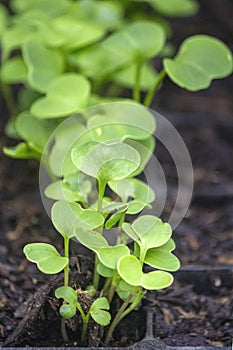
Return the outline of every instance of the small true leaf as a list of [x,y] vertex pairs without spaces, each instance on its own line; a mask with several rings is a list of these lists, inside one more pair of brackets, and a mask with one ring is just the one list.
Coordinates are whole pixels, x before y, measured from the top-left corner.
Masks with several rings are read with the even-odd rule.
[[131,147],[123,143],[111,143],[109,144],[93,142],[88,143],[74,148],[71,153],[71,157],[73,161],[77,168],[86,174],[91,176],[101,181],[106,182],[112,180],[116,180],[124,178],[131,174],[135,169],[137,169],[140,163],[140,157],[137,151],[136,151]]
[[90,89],[90,85],[88,81],[83,76],[73,73],[68,73],[61,75],[54,79],[47,85],[46,90],[47,96],[36,100],[31,107],[30,112],[34,115],[39,118],[55,118],[69,115],[85,107],[89,96]]
[[168,58],[164,59],[164,67],[171,80],[181,87],[185,88],[192,91],[196,91],[207,88],[210,86],[212,80],[225,77],[232,72],[232,55],[230,50],[224,43],[217,39],[206,35],[196,35],[185,40],[181,46],[177,55],[174,59]]
[[67,304],[62,305],[59,309],[59,312],[61,316],[62,317],[66,319],[69,319],[75,316],[76,314],[76,306]]
[[45,243],[33,243],[25,246],[23,250],[25,255],[28,260],[37,264],[39,270],[46,274],[55,274],[61,271],[67,266],[68,262],[68,258],[66,257],[61,256],[58,252],[52,245]]

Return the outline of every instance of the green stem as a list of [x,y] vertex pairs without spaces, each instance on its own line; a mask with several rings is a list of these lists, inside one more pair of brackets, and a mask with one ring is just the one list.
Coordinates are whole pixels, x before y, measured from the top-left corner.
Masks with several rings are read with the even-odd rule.
[[[61,331],[62,337],[65,343],[68,343],[69,341],[69,339],[66,328],[66,322],[65,318],[62,318],[61,321]],[[69,260],[69,238],[65,237],[64,238],[64,256],[68,258]],[[69,282],[69,262],[66,267],[64,269],[64,286],[68,286]]]
[[[64,237],[64,256],[68,258],[69,261],[69,239],[68,237]],[[64,269],[64,286],[68,286],[69,282],[69,262],[66,267]]]
[[88,324],[90,316],[90,315],[89,311],[86,316],[80,304],[78,303],[77,302],[76,306],[81,315],[81,316],[83,323],[81,334],[81,342],[84,343],[86,339],[87,329]]
[[61,331],[62,337],[65,343],[68,343],[69,341],[69,339],[66,328],[66,322],[65,318],[62,318],[61,321]]
[[98,273],[97,271],[97,267],[99,263],[99,260],[97,255],[95,255],[95,263],[94,268],[93,281],[93,285],[96,291],[97,289],[98,291],[99,282],[99,278],[100,278]]
[[149,107],[152,101],[155,94],[160,87],[163,80],[166,75],[166,73],[164,69],[163,68],[159,74],[154,84],[148,92],[144,100],[143,104],[147,107]]
[[142,298],[145,294],[146,293],[141,291],[143,290],[140,290],[140,291],[135,299],[129,307],[124,311],[120,317],[119,321],[120,321],[127,315],[132,311],[134,310],[141,300]]
[[143,63],[144,62],[138,62],[136,66],[135,79],[134,87],[133,92],[133,99],[138,102],[140,102],[140,82],[141,74]]
[[98,181],[98,212],[101,212],[102,210],[103,199],[105,191],[106,183],[107,182],[103,182],[99,180]]
[[106,295],[108,293],[109,289],[110,285],[111,287],[112,277],[108,277],[110,278],[106,278],[105,283],[102,290],[104,295]]
[[109,304],[110,304],[113,298],[115,292],[120,280],[120,278],[117,272],[118,271],[114,271],[114,274],[112,279],[111,286],[109,290],[108,296],[108,300]]
[[139,287],[135,287],[131,292],[128,297],[124,302],[118,311],[107,333],[104,344],[107,346],[109,343],[111,339],[113,333],[116,327],[122,318],[121,317],[121,316],[124,312],[131,300],[135,293],[138,288]]

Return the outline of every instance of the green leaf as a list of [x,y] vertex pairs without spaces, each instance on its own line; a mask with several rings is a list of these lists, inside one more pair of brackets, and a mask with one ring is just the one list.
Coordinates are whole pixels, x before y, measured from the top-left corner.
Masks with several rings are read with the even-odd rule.
[[79,242],[90,249],[94,250],[94,252],[96,248],[108,247],[108,243],[106,240],[100,233],[92,231],[89,231],[81,229],[77,229],[75,232],[75,236]]
[[100,1],[96,2],[96,0],[81,0],[75,4],[74,10],[74,14],[75,18],[78,18],[87,22],[91,19],[92,23],[95,23],[99,25],[104,29],[115,29],[120,26],[122,21],[123,11],[122,5],[118,2],[114,1]]
[[61,316],[67,319],[72,318],[76,313],[76,306],[78,299],[77,293],[76,293],[74,289],[68,286],[63,286],[56,289],[55,294],[56,298],[62,298],[69,304],[64,304],[60,307],[59,311]]
[[110,217],[106,222],[105,224],[105,228],[109,229],[113,227],[113,226],[117,224],[124,214],[127,212],[128,208],[128,204],[126,203],[122,205],[121,205],[116,213],[113,213]]
[[107,326],[110,323],[111,317],[110,313],[104,310],[109,310],[110,308],[108,301],[105,297],[103,297],[95,300],[91,306],[90,311],[91,316],[94,320],[94,321],[103,326]]
[[75,143],[82,135],[86,134],[86,129],[79,117],[75,116],[76,117],[69,118],[59,126],[53,134],[53,139],[49,141],[51,145],[52,143],[52,148],[48,150],[49,157],[48,161],[50,168],[51,172],[58,177],[67,176],[78,172],[71,159],[71,150]]
[[105,247],[101,248],[95,248],[95,250],[101,263],[108,268],[112,269],[116,269],[118,260],[123,256],[128,255],[130,255],[130,251],[128,247],[126,245],[120,244],[121,245]]
[[117,194],[119,195],[123,202],[127,202],[130,196],[131,197],[137,200],[142,202],[149,203],[153,202],[155,198],[153,190],[146,184],[142,181],[138,179],[133,178],[131,179],[124,179],[116,181],[110,181],[108,184],[111,189]]
[[161,247],[149,249],[146,254],[146,256],[144,260],[145,263],[155,268],[163,270],[171,271],[175,271],[179,269],[180,268],[180,264],[179,260],[176,256],[171,253],[171,251],[175,249],[175,245],[173,240],[169,238],[169,241],[162,246]]
[[113,277],[113,270],[109,268],[108,268],[102,264],[100,262],[97,266],[97,270],[98,274],[106,278]]
[[113,55],[117,57],[124,57],[125,63],[134,62],[140,62],[153,57],[159,54],[163,47],[165,42],[165,34],[161,26],[153,22],[147,21],[137,21],[127,26],[123,29],[109,36],[102,44],[105,49]]
[[129,202],[128,211],[127,209],[127,214],[134,215],[139,213],[145,208],[151,209],[152,207],[152,206],[144,202],[136,200],[133,200]]
[[[133,88],[135,84],[135,74],[137,67],[136,65],[130,65],[130,66],[120,70],[111,75],[111,79],[115,84],[128,88]],[[142,70],[140,78],[140,88],[143,92],[147,90],[154,85],[157,78],[157,73],[152,67],[147,64],[144,64]]]
[[30,110],[32,114],[39,118],[45,119],[50,118],[55,118],[69,115],[83,108],[87,105],[87,101],[89,96],[90,89],[90,85],[88,81],[83,76],[73,73],[66,73],[52,80],[48,85],[46,89],[46,97],[41,98],[34,102]]
[[15,126],[18,133],[20,137],[28,142],[31,142],[41,149],[41,153],[43,153],[44,148],[50,136],[56,127],[56,125],[53,121],[39,120],[33,116],[28,112],[23,112],[17,117]]
[[63,72],[64,68],[64,64],[63,57],[59,51],[52,49],[46,48],[43,44],[38,41],[32,41],[28,40],[22,47],[22,52],[24,60],[28,68],[28,81],[32,88],[39,92],[43,93],[48,91],[48,86],[54,79],[56,77]]
[[67,266],[69,261],[67,257],[65,257],[61,256],[58,252],[52,245],[45,243],[31,243],[33,244],[28,244],[24,247],[23,251],[27,259],[32,262],[36,263],[39,270],[46,274],[55,274],[60,272]]
[[20,12],[18,13],[29,11],[33,9],[33,10],[37,10],[41,12],[43,12],[50,15],[51,16],[56,16],[58,15],[67,9],[69,5],[69,1],[65,0],[48,0],[50,1],[44,0],[33,0],[33,2],[25,0],[11,0],[11,5],[15,12]]
[[117,103],[110,103],[103,105],[99,107],[99,114],[92,116],[88,119],[87,126],[94,140],[99,141],[104,141],[119,140],[123,141],[127,139],[140,140],[144,140],[150,137],[154,132],[156,127],[156,123],[154,115],[145,107],[134,102],[128,103],[119,102]]
[[27,68],[24,62],[21,57],[13,57],[3,63],[1,70],[1,80],[5,83],[11,84],[25,82],[27,79]]
[[212,80],[228,76],[232,71],[232,55],[230,50],[224,43],[217,39],[206,35],[195,35],[185,40],[181,46],[177,55],[174,59],[167,58],[163,61],[166,72],[172,81],[179,86],[192,91],[196,91],[207,88],[210,86]]
[[80,192],[73,191],[68,184],[62,181],[55,181],[47,186],[45,190],[45,194],[48,198],[56,200],[65,200],[70,202],[74,202],[78,201],[82,202],[83,200],[82,196],[81,196]]
[[90,230],[94,228],[99,227],[104,223],[104,217],[99,213],[94,210],[90,209],[83,209],[79,203],[73,203],[65,201],[58,201],[53,205],[51,213],[52,219],[53,224],[59,233],[65,237],[69,237],[70,238],[76,236],[76,230],[84,229],[85,230]]
[[135,220],[131,226],[129,223],[123,223],[122,228],[125,233],[135,241],[139,244],[139,245],[145,254],[148,249],[158,247],[164,245],[168,241],[172,234],[172,230],[169,224],[163,223],[161,219],[151,215],[144,215]]
[[63,45],[63,49],[69,51],[83,47],[95,42],[102,38],[105,33],[105,31],[101,26],[91,22],[79,21],[75,18],[72,17],[72,13],[68,13],[67,15],[61,16],[55,19],[54,24],[53,22],[54,27],[60,34],[65,40]]
[[29,159],[33,158],[39,160],[41,159],[41,152],[31,143],[27,144],[27,143],[22,142],[13,147],[4,147],[3,149],[3,153],[8,156],[12,158],[19,159]]
[[61,316],[62,317],[66,319],[69,319],[75,316],[76,314],[76,306],[67,304],[62,305],[59,309],[59,312]]
[[142,140],[136,140],[128,139],[124,142],[126,143],[134,148],[139,152],[141,159],[140,165],[138,169],[132,174],[132,177],[137,175],[141,173],[152,156],[155,148],[155,140],[153,136],[151,136],[147,138]]
[[195,0],[147,0],[155,9],[157,11],[163,15],[171,17],[186,17],[195,15],[197,13],[199,9],[199,5],[197,1]]
[[112,143],[108,144],[95,142],[89,142],[89,143],[73,148],[71,155],[72,160],[78,169],[86,174],[91,176],[103,182],[107,182],[111,180],[115,180],[124,178],[128,176],[136,169],[137,169],[140,163],[140,157],[137,151],[136,151],[131,147],[125,144],[121,143]]
[[127,283],[133,286],[141,286],[146,289],[151,290],[157,290],[165,288],[172,284],[173,280],[173,276],[170,273],[162,271],[155,271],[147,273],[143,273],[142,269],[142,265],[136,257],[131,255],[132,256],[123,256],[119,261],[117,267],[118,272],[122,279]]
[[78,296],[75,290],[72,288],[68,286],[63,286],[56,289],[55,294],[56,298],[60,299],[61,298],[65,299],[63,300],[70,304],[76,304],[78,300]]

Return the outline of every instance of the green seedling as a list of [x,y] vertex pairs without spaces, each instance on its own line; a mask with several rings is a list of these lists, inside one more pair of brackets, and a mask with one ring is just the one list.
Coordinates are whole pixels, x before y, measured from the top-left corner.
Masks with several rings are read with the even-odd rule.
[[95,300],[91,305],[89,311],[85,314],[81,305],[78,301],[78,295],[74,289],[68,286],[64,286],[56,289],[55,295],[58,299],[61,298],[66,302],[61,306],[59,311],[61,316],[66,319],[71,318],[76,315],[76,311],[79,311],[82,319],[83,325],[81,333],[81,342],[84,343],[86,338],[87,328],[90,317],[97,323],[103,326],[107,326],[110,323],[111,317],[110,313],[107,311],[110,307],[108,302],[106,298],[102,297]]

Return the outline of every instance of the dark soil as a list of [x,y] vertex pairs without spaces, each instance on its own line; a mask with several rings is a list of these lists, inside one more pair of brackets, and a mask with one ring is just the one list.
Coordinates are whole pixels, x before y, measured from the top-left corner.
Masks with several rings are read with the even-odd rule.
[[[171,121],[183,137],[192,158],[195,179],[193,200],[185,218],[173,234],[177,245],[176,254],[180,259],[183,267],[202,266],[209,271],[215,266],[220,269],[233,264],[233,184],[232,180],[233,174],[232,152],[233,148],[233,126],[232,77],[221,81],[215,81],[208,91],[193,93],[185,91],[166,81],[160,92],[154,108],[159,111]],[[0,161],[0,338],[0,345],[25,346],[62,346],[60,334],[60,321],[58,317],[58,306],[53,296],[57,281],[39,272],[34,264],[27,262],[23,255],[22,250],[25,244],[38,241],[55,242],[57,249],[62,252],[62,244],[43,208],[39,197],[38,166],[36,162],[9,159],[1,154]],[[179,346],[186,345],[198,346],[203,345],[230,346],[233,330],[233,283],[222,283],[220,277],[212,272],[211,279],[214,285],[205,285],[206,279],[190,277],[187,284],[179,277],[172,287],[158,293],[149,293],[148,300],[143,300],[143,307],[126,318],[121,327],[116,328],[113,342],[113,346],[126,346],[142,339],[146,333],[145,315],[148,307],[155,316],[153,335],[165,341],[166,344]],[[190,20],[174,20],[173,24],[178,44],[188,35],[204,32],[219,37],[231,45],[232,23],[233,8],[230,0],[219,1],[202,0],[203,13]],[[89,262],[85,260],[86,253],[73,242],[71,255],[76,256],[77,248],[80,255],[72,260],[73,270],[79,272],[77,285],[82,286],[89,270]],[[176,190],[176,178],[172,162],[159,144],[155,153],[164,167],[169,188],[168,192],[173,194]],[[163,219],[168,218],[174,202],[171,194],[163,214]],[[89,345],[102,345],[93,326]],[[71,346],[79,345],[78,332],[71,332]],[[3,125],[1,125],[0,146],[11,143],[3,135]],[[34,323],[27,318],[34,311]]]

